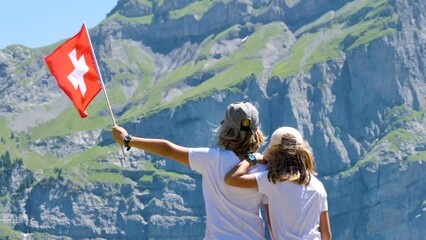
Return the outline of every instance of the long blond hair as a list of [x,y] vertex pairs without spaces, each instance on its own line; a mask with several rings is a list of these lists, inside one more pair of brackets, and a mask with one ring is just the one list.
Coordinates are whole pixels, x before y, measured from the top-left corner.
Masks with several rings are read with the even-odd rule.
[[298,141],[294,135],[290,134],[283,134],[281,139],[281,143],[272,146],[267,149],[263,157],[268,161],[268,180],[275,183],[286,181],[295,182],[301,185],[308,185],[311,179],[311,175],[317,176],[316,169],[312,150],[307,141]]

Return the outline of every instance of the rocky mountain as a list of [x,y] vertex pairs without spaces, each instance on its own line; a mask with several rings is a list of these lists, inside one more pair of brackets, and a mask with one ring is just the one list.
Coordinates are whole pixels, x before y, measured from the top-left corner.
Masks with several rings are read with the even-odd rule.
[[[117,122],[134,135],[169,139],[181,145],[194,147],[215,145],[211,131],[222,120],[226,106],[232,102],[246,100],[255,104],[260,112],[262,130],[269,135],[278,127],[286,125],[298,128],[313,148],[319,175],[327,190],[333,237],[337,239],[408,239],[426,239],[426,66],[426,2],[414,0],[305,0],[119,0],[103,22],[89,31]],[[57,85],[44,63],[44,57],[52,52],[60,43],[36,49],[15,45],[0,50],[0,232],[0,239],[202,239],[205,228],[205,214],[199,175],[186,166],[133,149],[128,154],[128,161],[124,161],[120,149],[111,138],[111,120],[103,95],[99,94],[88,109],[89,118],[82,119]]]

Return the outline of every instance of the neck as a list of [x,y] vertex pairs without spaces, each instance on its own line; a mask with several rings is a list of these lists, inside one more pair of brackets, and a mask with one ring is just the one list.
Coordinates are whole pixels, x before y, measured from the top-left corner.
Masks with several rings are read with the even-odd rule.
[[246,157],[246,155],[244,154],[236,154],[240,161],[243,161]]

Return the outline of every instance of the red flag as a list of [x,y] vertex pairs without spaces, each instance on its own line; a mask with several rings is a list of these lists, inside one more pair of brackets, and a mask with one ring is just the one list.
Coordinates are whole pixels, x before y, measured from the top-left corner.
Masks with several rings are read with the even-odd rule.
[[89,38],[84,23],[80,31],[80,32],[61,45],[51,54],[45,58],[45,60],[52,74],[56,79],[59,86],[71,100],[82,118],[87,117],[86,108],[102,88],[97,70],[95,57],[93,55]]

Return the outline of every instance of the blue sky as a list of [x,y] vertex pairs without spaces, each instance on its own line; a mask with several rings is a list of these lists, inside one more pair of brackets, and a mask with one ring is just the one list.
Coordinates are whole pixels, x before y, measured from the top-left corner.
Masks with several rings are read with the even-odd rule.
[[83,22],[86,22],[87,27],[91,28],[99,24],[114,7],[119,0],[37,0],[7,0],[0,3],[1,14],[0,15],[0,50],[12,44],[21,44],[33,48],[35,48],[49,45],[61,40],[74,36],[80,29]]

